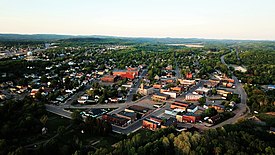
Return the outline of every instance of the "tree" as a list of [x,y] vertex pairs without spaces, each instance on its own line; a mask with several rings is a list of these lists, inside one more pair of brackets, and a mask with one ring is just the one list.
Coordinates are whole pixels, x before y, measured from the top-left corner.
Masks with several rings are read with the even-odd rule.
[[81,115],[80,116],[80,111],[77,110],[75,111],[71,114],[72,120],[75,125],[78,125],[83,122],[83,119]]
[[42,78],[40,79],[41,83],[45,83],[48,82],[48,78],[44,75],[40,77]]
[[43,125],[44,127],[48,119],[48,116],[47,115],[43,115],[40,119],[40,121]]
[[199,105],[204,105],[206,102],[206,97],[202,97],[197,101],[201,104]]
[[216,115],[218,113],[216,109],[212,108],[209,108],[205,110],[204,113],[204,117],[210,117]]

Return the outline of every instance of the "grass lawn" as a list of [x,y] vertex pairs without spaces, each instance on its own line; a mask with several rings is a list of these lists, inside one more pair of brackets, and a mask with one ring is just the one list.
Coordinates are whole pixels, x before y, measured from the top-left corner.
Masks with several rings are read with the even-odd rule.
[[263,121],[266,122],[267,126],[270,126],[275,127],[275,116],[273,115],[266,114],[264,113],[259,113],[261,114],[257,114],[256,116]]

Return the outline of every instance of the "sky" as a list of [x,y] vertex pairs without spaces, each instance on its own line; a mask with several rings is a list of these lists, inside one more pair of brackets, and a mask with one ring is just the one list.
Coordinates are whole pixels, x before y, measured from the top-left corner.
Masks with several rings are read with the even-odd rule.
[[188,38],[234,39],[275,40],[275,0],[0,0],[0,33],[40,34],[60,34],[83,35],[102,35],[132,37],[165,37]]

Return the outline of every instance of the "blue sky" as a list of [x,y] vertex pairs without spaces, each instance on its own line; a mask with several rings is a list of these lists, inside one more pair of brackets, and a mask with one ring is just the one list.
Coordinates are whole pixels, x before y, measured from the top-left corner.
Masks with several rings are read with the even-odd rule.
[[241,39],[264,39],[275,40],[275,0],[176,0],[54,0],[0,0],[0,33],[21,33],[25,34],[44,33],[94,35],[133,36],[134,37],[171,37],[194,38]]

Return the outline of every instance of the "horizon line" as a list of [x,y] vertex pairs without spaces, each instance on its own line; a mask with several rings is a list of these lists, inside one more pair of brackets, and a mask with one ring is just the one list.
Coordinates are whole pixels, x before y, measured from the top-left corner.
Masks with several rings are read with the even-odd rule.
[[159,39],[163,39],[167,38],[174,39],[194,39],[211,40],[221,40],[242,41],[275,41],[275,39],[259,39],[251,38],[253,39],[235,38],[219,38],[195,37],[180,37],[162,36],[128,36],[110,35],[92,34],[77,34],[59,33],[22,33],[4,32],[0,32],[0,34],[13,35],[57,35],[74,36],[97,36],[108,37],[125,38],[144,38]]

